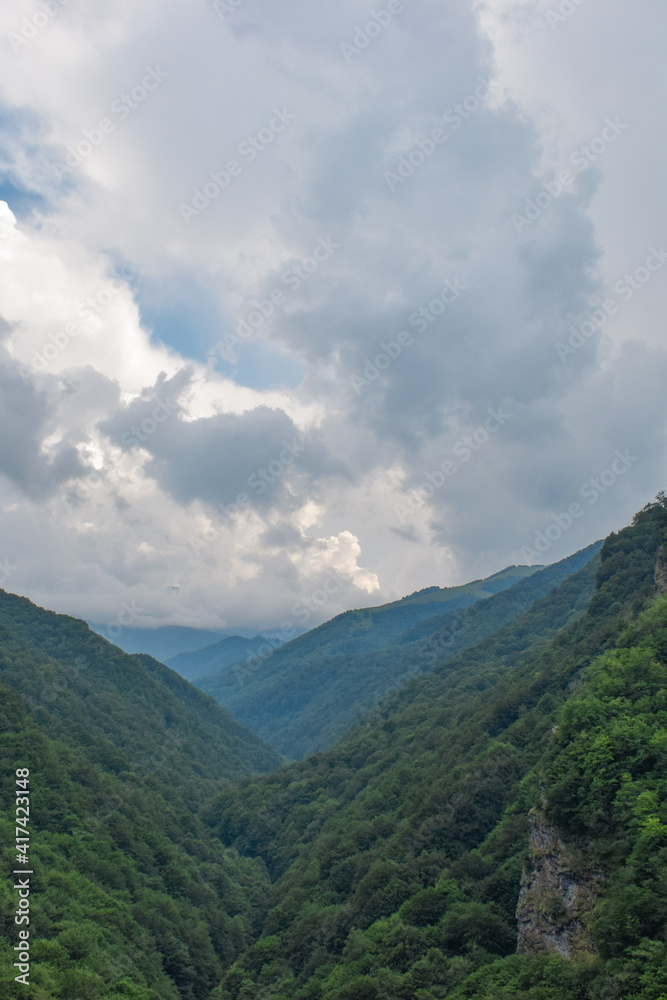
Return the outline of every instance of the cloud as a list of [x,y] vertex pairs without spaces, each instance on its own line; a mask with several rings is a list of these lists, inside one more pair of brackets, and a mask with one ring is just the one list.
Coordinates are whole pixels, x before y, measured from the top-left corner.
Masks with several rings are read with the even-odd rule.
[[[635,448],[640,459],[553,548],[554,559],[620,525],[658,489],[666,455],[662,403],[664,283],[657,272],[628,299],[613,289],[625,271],[633,275],[666,231],[653,159],[663,91],[651,87],[644,60],[624,46],[637,18],[614,0],[614,19],[587,5],[556,32],[537,28],[544,11],[501,0],[405,1],[400,15],[366,33],[373,6],[351,0],[321,10],[304,1],[244,0],[220,18],[213,5],[111,1],[100,12],[70,4],[0,65],[1,189],[16,212],[0,203],[0,316],[4,317],[0,407],[10,431],[0,448],[8,545],[17,566],[14,586],[64,610],[111,622],[128,596],[144,607],[143,622],[271,627],[333,567],[346,579],[336,599],[346,607],[489,573],[517,560],[520,548],[612,461],[616,449]],[[546,194],[571,157],[618,114],[630,127],[555,197]],[[0,34],[15,32],[33,9],[27,3],[0,11]],[[602,326],[591,328],[588,314],[611,297],[618,307]],[[557,347],[589,323],[575,353],[564,358]],[[539,212],[519,228],[512,219],[532,201]],[[496,433],[485,430],[491,413],[507,413]],[[150,92],[141,83],[151,70],[161,81]],[[186,224],[179,205],[202,205]]]
[[344,468],[338,460],[331,468],[321,437],[316,430],[302,431],[284,411],[261,405],[241,413],[221,413],[197,419],[184,419],[178,396],[191,385],[192,373],[186,369],[171,380],[161,379],[151,391],[134,400],[101,425],[102,431],[117,445],[127,451],[140,448],[150,455],[144,470],[163,491],[185,506],[196,499],[220,508],[235,503],[243,506],[272,507],[295,510],[304,502],[299,497],[309,479]]
[[53,495],[63,483],[86,472],[86,464],[82,462],[76,449],[67,439],[68,431],[60,432],[54,418],[65,391],[60,387],[52,386],[50,390],[37,391],[3,349],[0,353],[0,424],[3,430],[0,442],[0,472],[20,491],[34,500],[43,500]]

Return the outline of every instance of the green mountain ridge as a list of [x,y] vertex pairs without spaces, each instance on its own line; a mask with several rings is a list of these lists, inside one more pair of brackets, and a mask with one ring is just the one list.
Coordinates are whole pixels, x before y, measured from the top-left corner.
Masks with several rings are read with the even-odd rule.
[[[253,771],[271,770],[280,764],[279,756],[216,704],[161,663],[144,655],[128,655],[90,630],[85,622],[39,609],[28,600],[0,591],[0,634],[4,656],[0,668],[0,680],[21,694],[48,735],[59,738],[79,729],[98,742],[101,755],[118,750],[130,754],[134,763],[156,768],[156,773],[171,780],[170,771],[188,773],[181,785],[193,799],[202,797],[223,777],[231,781]],[[177,740],[173,735],[176,730],[182,731]],[[197,760],[198,774],[191,766]]]
[[[251,779],[224,793],[203,810],[205,821],[224,843],[265,862],[274,882],[262,936],[225,977],[215,999],[346,1000],[519,997],[532,1000],[621,997],[631,1000],[660,1000],[667,985],[667,787],[662,750],[667,744],[667,715],[663,710],[667,672],[667,597],[656,597],[655,569],[667,537],[667,501],[662,499],[639,514],[632,527],[606,540],[597,570],[592,562],[494,635],[388,698],[332,749],[261,779]],[[528,813],[544,806],[555,836],[565,837],[566,850],[605,875],[602,902],[586,916],[594,951],[575,951],[571,963],[552,950],[547,933],[532,952],[517,955],[517,907],[523,872],[530,872]],[[572,916],[568,897],[542,894],[540,916],[557,934]]]
[[[379,648],[421,621],[443,611],[466,607],[485,597],[490,597],[521,579],[530,576],[543,567],[511,566],[483,580],[476,580],[464,585],[449,588],[429,587],[390,603],[346,611],[284,644],[291,654],[306,655],[314,649],[332,647],[350,652],[371,651]],[[200,676],[200,680],[210,680],[228,672],[226,668],[213,674]]]
[[[667,992],[667,612],[667,499],[663,494],[603,544],[447,616],[431,634],[427,615],[384,645],[422,655],[427,669],[405,679],[329,749],[282,768],[277,754],[204,694],[149,656],[128,656],[89,631],[84,623],[38,609],[22,598],[0,593],[0,780],[3,877],[0,881],[0,983],[7,1000],[366,1000],[663,1000]],[[16,768],[30,767],[31,985],[15,983],[14,802]],[[409,598],[428,604],[429,589]]]
[[421,591],[393,604],[345,613],[280,648],[266,658],[225,670],[217,677],[194,681],[241,721],[288,758],[299,759],[332,746],[348,728],[414,675],[425,672],[485,637],[523,611],[598,553],[601,541],[550,567],[511,567],[490,578],[457,589]]
[[16,868],[14,810],[16,769],[29,769],[29,852],[31,875],[31,976],[29,987],[15,981],[16,895],[7,878],[0,880],[0,979],[3,997],[74,1000],[131,997],[141,1000],[206,999],[223,972],[256,934],[269,881],[264,866],[221,849],[199,822],[196,810],[212,793],[244,775],[278,766],[278,756],[209,698],[149,656],[129,656],[89,630],[84,622],[39,609],[23,598],[0,592],[0,737],[1,857],[6,874]]
[[[407,629],[446,608],[450,610],[465,607],[478,600],[496,593],[520,579],[531,575],[542,567],[512,566],[484,580],[476,580],[461,586],[445,588],[428,587],[395,601],[382,605],[347,611],[291,640],[286,644],[280,641],[278,646],[288,645],[291,654],[302,655],[313,649],[334,646],[350,653],[380,648]],[[247,674],[243,663],[254,659],[253,651],[217,668],[209,670],[194,677],[194,683],[208,683],[227,674],[230,666],[239,666],[235,673]],[[206,667],[219,649],[226,659],[227,649],[223,641],[178,659],[190,672],[201,659]],[[256,659],[266,659],[267,636],[259,637],[263,649]],[[270,644],[277,649],[275,637]]]
[[183,652],[165,659],[165,664],[190,681],[216,674],[234,664],[254,656],[266,643],[266,638],[258,635],[249,639],[238,636],[230,636],[192,652]]

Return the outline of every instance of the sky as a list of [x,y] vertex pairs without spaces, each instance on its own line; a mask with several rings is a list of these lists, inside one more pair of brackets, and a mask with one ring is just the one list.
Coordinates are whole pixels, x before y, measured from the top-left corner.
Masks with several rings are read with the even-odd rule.
[[617,0],[386,0],[344,0],[326,5],[298,0],[110,0],[99,6],[72,0],[20,0],[0,7],[0,508],[0,586],[57,611],[122,628],[169,625],[233,631],[308,628],[346,609],[380,604],[426,587],[456,585],[518,563],[551,563],[623,526],[666,485],[665,450],[667,199],[664,195],[667,9],[661,0],[632,5]]

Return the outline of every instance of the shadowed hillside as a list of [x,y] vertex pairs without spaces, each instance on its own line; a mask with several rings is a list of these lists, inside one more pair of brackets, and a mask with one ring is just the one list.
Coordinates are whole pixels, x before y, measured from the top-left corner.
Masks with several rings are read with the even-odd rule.
[[484,638],[521,613],[596,555],[602,543],[598,543],[551,567],[511,567],[489,579],[449,590],[430,588],[393,604],[343,614],[280,648],[263,659],[257,658],[213,677],[194,682],[233,713],[237,719],[255,731],[288,758],[302,758],[333,745],[349,727],[410,678],[434,667]]

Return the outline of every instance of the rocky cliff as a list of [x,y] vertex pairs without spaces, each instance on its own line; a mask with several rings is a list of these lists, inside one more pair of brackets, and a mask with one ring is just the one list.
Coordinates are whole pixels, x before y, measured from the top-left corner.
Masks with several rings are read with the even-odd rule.
[[590,932],[590,923],[593,909],[598,901],[602,877],[601,872],[589,869],[576,851],[566,846],[556,829],[548,824],[540,813],[534,810],[530,817],[531,823],[530,852],[532,867],[524,870],[516,916],[518,925],[518,954],[534,954],[546,951],[555,952],[568,959],[595,955],[595,947]]
[[667,592],[667,554],[663,545],[657,560],[655,572],[655,583],[658,594],[662,594]]

